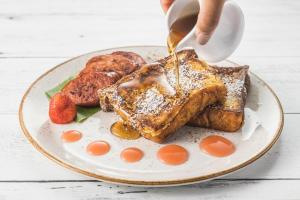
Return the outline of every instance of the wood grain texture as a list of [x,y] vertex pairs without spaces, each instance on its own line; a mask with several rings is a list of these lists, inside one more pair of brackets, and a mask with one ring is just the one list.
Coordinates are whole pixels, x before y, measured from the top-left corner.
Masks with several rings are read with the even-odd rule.
[[[16,56],[74,56],[89,51],[116,46],[150,44],[165,44],[165,40],[167,31],[164,25],[164,17],[159,6],[159,1],[144,1],[132,0],[124,2],[119,0],[107,1],[108,2],[94,0],[87,3],[82,0],[78,0],[74,1],[70,0],[63,1],[55,0],[51,1],[45,0],[29,0],[21,2],[16,0],[8,1],[2,0],[0,11],[0,41],[1,45],[0,50],[3,56],[15,57]],[[290,0],[285,1],[279,0],[275,1],[267,0],[262,1],[256,0],[251,1],[247,0],[238,0],[244,11],[246,20],[246,28],[243,40],[239,48],[234,55],[243,56],[300,56],[299,48],[300,42],[300,36],[298,28],[299,20],[299,11],[300,5],[298,1]]]
[[221,180],[217,180],[206,183],[172,188],[151,189],[117,186],[94,181],[89,178],[74,173],[63,168],[48,160],[35,150],[31,146],[22,134],[18,124],[17,110],[21,97],[29,85],[43,72],[71,57],[91,51],[118,46],[131,45],[164,45],[167,32],[164,25],[164,17],[157,0],[112,0],[108,1],[102,0],[28,0],[24,1],[12,0],[0,0],[0,119],[1,123],[0,130],[1,137],[0,144],[0,199],[40,199],[41,195],[45,199],[179,199],[185,198],[194,199],[300,199],[299,187],[300,183],[300,150],[299,146],[300,136],[297,124],[300,119],[300,106],[298,98],[300,94],[300,30],[299,26],[300,14],[300,1],[290,0],[237,0],[244,12],[246,20],[246,29],[242,43],[230,59],[238,63],[250,65],[252,71],[265,80],[277,93],[283,104],[286,120],[282,136],[277,144],[272,148],[270,152],[253,164],[234,174],[227,176]]
[[40,199],[42,194],[44,200],[56,199],[59,200],[71,199],[80,200],[97,200],[101,199],[110,200],[129,199],[127,200],[154,199],[158,200],[165,199],[182,199],[187,198],[190,200],[197,200],[202,199],[206,200],[217,199],[225,199],[238,200],[243,199],[248,200],[283,199],[287,200],[298,199],[300,193],[299,188],[300,180],[265,180],[261,181],[253,180],[248,181],[216,180],[207,183],[199,184],[195,184],[191,186],[186,186],[166,188],[138,188],[122,186],[117,186],[95,182],[74,182],[52,183],[0,183],[0,199],[6,199],[23,200],[25,197],[29,199]]

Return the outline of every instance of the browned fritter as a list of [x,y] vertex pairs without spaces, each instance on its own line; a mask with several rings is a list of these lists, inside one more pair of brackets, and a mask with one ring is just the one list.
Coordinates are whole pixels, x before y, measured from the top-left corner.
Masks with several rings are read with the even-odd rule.
[[111,54],[96,56],[92,58],[87,62],[86,66],[79,74],[76,78],[71,81],[63,88],[63,92],[70,97],[73,102],[77,105],[84,106],[97,106],[99,103],[99,98],[97,92],[99,89],[107,87],[113,84],[117,81],[124,76],[129,74],[137,69],[142,65],[146,63],[143,58],[137,54],[132,52],[118,51]]

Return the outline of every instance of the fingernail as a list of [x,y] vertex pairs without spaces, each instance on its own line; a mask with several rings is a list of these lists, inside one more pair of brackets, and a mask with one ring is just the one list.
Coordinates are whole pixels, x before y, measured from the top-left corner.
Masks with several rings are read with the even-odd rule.
[[202,32],[199,30],[197,30],[196,33],[196,39],[199,44],[204,45],[207,43],[210,37],[210,35]]

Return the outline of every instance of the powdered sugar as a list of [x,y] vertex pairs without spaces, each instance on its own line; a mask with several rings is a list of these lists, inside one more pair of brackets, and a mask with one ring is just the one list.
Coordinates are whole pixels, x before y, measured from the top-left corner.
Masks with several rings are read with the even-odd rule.
[[[183,64],[179,66],[179,83],[181,88],[184,92],[188,92],[196,88],[200,88],[203,86],[203,82],[201,81],[203,78],[204,71],[197,71],[190,68],[192,67],[186,64]],[[176,76],[175,69],[174,69],[167,71],[166,75],[169,82],[172,87],[176,87]]]
[[222,79],[227,89],[227,95],[228,97],[233,96],[241,96],[244,88],[244,82],[243,80],[237,79],[231,76],[227,75],[227,76],[222,77]]
[[160,112],[162,108],[163,108],[168,104],[163,95],[155,88],[150,88],[152,89],[147,90],[145,94],[140,96],[137,100],[136,103],[136,112],[140,114],[156,114]]
[[226,100],[224,103],[225,108],[228,109],[240,109],[240,106],[242,106],[243,96],[243,91],[244,93],[246,89],[245,86],[245,80],[236,78],[233,74],[229,74],[231,75],[226,75],[222,76],[222,79],[227,89],[227,93]]
[[[147,89],[145,93],[140,94],[136,101],[136,113],[141,114],[156,114],[160,113],[163,109],[167,109],[167,105],[171,103],[174,105],[181,102],[180,99],[187,95],[194,89],[203,87],[203,83],[202,79],[205,78],[204,74],[209,72],[205,70],[201,71],[194,70],[190,65],[184,63],[179,66],[179,82],[180,86],[184,93],[178,96],[174,96],[176,91],[175,92],[176,84],[176,72],[174,68],[165,70],[164,74],[163,74],[156,79],[157,83],[152,88]],[[162,85],[163,90],[160,89]]]

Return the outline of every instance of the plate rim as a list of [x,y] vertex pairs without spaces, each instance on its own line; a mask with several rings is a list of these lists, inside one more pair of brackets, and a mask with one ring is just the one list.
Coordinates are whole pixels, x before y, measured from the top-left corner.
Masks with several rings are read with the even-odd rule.
[[[284,124],[284,115],[282,106],[280,101],[278,97],[271,87],[267,83],[254,73],[250,71],[251,76],[252,75],[264,84],[270,91],[275,98],[278,106],[280,110],[280,123],[276,131],[276,133],[269,144],[261,151],[257,154],[246,161],[234,167],[218,172],[202,176],[192,178],[164,181],[146,181],[136,180],[120,179],[107,176],[100,175],[83,169],[77,166],[75,166],[53,155],[47,151],[33,138],[28,130],[25,125],[23,118],[23,107],[25,100],[32,89],[36,83],[46,76],[51,72],[60,67],[66,63],[88,54],[95,53],[101,51],[105,51],[123,48],[140,48],[142,47],[163,48],[166,46],[158,45],[135,45],[131,46],[124,46],[102,49],[86,53],[80,55],[67,60],[59,64],[48,70],[41,75],[34,81],[30,84],[23,96],[20,103],[18,113],[19,119],[19,123],[23,133],[29,142],[34,146],[36,150],[43,154],[47,158],[68,169],[84,175],[90,177],[103,181],[111,183],[127,185],[155,187],[185,185],[209,180],[213,179],[217,177],[223,176],[243,168],[260,158],[273,147],[281,135]],[[229,61],[233,63],[235,62]]]

